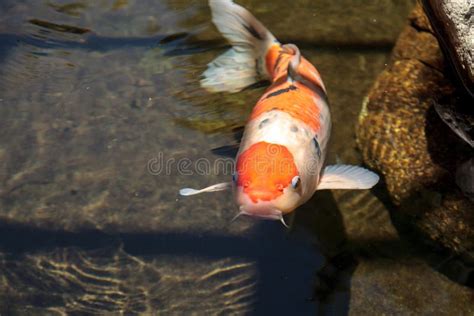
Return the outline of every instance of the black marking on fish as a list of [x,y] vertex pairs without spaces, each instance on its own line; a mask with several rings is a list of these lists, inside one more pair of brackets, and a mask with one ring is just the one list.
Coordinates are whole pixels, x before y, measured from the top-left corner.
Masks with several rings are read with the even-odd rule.
[[313,142],[316,149],[317,154],[319,159],[321,158],[321,149],[319,143],[317,139],[317,135],[313,138]]
[[259,33],[257,31],[252,25],[247,25],[243,23],[242,24],[242,25],[251,35],[260,40],[264,40],[264,37]]
[[281,94],[286,93],[293,90],[298,90],[296,89],[298,88],[293,85],[288,86],[290,87],[280,89],[276,91],[269,94],[266,98],[267,99],[277,96]]
[[260,129],[270,121],[267,117],[266,119],[262,120],[259,124],[258,128]]
[[290,129],[291,131],[296,133],[296,131],[297,133],[299,129],[298,128],[296,125],[292,125]]

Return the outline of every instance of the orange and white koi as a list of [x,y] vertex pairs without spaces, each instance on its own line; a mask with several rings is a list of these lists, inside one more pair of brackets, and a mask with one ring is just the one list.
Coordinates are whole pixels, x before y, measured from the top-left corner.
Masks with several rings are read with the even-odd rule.
[[284,224],[283,216],[309,200],[316,190],[327,189],[369,189],[377,183],[380,178],[374,173],[361,167],[346,165],[335,165],[324,167],[327,147],[331,128],[331,119],[325,87],[318,71],[308,60],[302,57],[298,47],[292,44],[281,44],[249,11],[230,0],[211,0],[210,5],[214,24],[233,46],[209,64],[200,85],[212,92],[224,91],[237,92],[254,83],[263,76],[271,81],[270,86],[256,104],[245,127],[238,153],[232,182],[216,184],[201,190],[186,188],[180,190],[180,195],[190,195],[233,188],[235,199],[241,214],[267,219],[281,220]]

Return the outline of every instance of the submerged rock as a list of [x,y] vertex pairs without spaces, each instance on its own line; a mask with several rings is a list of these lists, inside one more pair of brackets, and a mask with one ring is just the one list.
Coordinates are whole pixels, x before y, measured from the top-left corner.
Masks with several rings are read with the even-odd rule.
[[388,193],[396,206],[393,217],[405,221],[429,241],[447,248],[467,258],[470,262],[474,261],[474,203],[468,199],[455,183],[457,168],[474,154],[471,147],[454,133],[450,129],[440,118],[433,107],[438,100],[456,99],[463,106],[472,103],[472,99],[456,86],[428,20],[421,7],[417,6],[409,18],[409,24],[401,34],[394,49],[390,64],[379,76],[364,102],[357,129],[357,139],[366,163],[371,167],[377,169],[385,178]]

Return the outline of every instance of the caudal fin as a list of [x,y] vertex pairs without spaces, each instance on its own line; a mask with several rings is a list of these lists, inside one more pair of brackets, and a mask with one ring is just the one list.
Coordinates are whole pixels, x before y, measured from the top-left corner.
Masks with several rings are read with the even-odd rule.
[[230,0],[210,0],[209,2],[212,12],[212,20],[218,29],[228,41],[232,44],[232,48],[227,51],[208,64],[208,68],[203,74],[203,78],[201,81],[201,86],[212,92],[228,91],[229,92],[237,92],[258,81],[262,71],[265,75],[264,58],[269,47],[276,41],[274,36],[246,9]]

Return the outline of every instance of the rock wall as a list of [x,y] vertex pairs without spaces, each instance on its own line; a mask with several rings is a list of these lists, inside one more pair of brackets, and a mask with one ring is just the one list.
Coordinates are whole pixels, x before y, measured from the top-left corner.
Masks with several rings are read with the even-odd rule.
[[453,65],[461,81],[472,96],[474,95],[474,7],[471,0],[423,0],[423,6],[429,18],[433,28],[441,42],[441,45],[450,61]]
[[385,180],[387,190],[395,206],[393,214],[395,219],[400,219],[407,223],[428,240],[451,250],[472,260],[474,252],[474,204],[464,196],[455,183],[455,175],[457,167],[473,155],[472,149],[445,125],[434,110],[434,103],[441,99],[456,99],[463,103],[472,101],[463,98],[450,75],[444,58],[429,22],[421,7],[417,6],[409,18],[409,23],[398,39],[389,65],[379,76],[364,102],[357,129],[358,143],[367,164],[381,173]]

